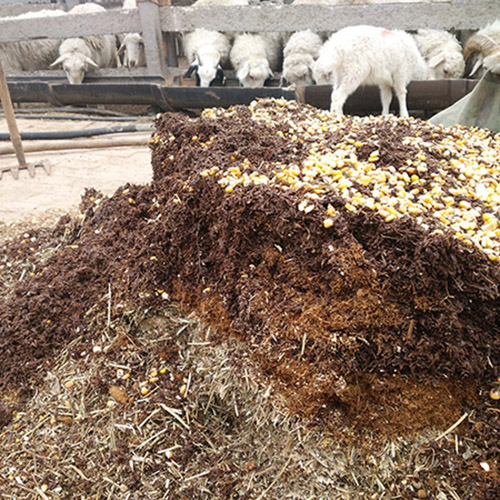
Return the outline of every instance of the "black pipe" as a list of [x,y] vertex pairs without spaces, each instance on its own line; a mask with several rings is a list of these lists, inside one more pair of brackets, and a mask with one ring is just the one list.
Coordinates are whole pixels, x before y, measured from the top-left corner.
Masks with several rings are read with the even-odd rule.
[[[21,132],[21,140],[49,140],[66,139],[116,133],[120,133],[145,131],[152,132],[153,128],[152,124],[133,124],[129,125],[120,125],[102,128],[68,131],[35,132]],[[5,141],[10,140],[10,133],[0,133],[0,141]]]
[[[94,117],[58,115],[48,115],[28,114],[20,113],[16,110],[15,114],[17,118],[28,120],[32,119],[55,120],[83,121],[103,121],[110,122],[108,121],[119,122],[127,122],[148,118],[143,116],[119,117]],[[4,117],[3,113],[0,113],[0,118]],[[151,117],[151,122],[153,119]]]

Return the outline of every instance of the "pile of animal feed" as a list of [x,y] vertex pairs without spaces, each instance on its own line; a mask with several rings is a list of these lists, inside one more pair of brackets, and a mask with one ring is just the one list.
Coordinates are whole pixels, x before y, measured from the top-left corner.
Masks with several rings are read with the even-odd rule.
[[80,218],[63,217],[53,230],[32,229],[6,243],[0,251],[0,368],[2,443],[0,477],[9,498],[244,498],[431,498],[494,499],[499,494],[500,306],[500,136],[481,129],[436,127],[422,120],[387,117],[336,117],[303,104],[281,100],[259,100],[248,106],[206,110],[196,120],[174,113],[159,114],[151,141],[153,182],[145,186],[124,185],[109,199],[90,189],[82,199]]

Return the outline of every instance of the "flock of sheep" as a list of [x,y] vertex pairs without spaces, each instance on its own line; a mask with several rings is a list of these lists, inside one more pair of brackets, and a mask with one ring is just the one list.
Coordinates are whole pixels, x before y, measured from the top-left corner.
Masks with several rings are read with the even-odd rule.
[[[465,76],[479,77],[485,71],[500,63],[500,19],[484,28],[470,38],[463,48],[454,35],[442,30],[422,29],[413,34],[371,26],[351,26],[334,33],[314,33],[309,30],[294,32],[226,33],[201,29],[181,35],[183,51],[190,64],[186,77],[194,74],[198,85],[205,87],[224,84],[224,69],[233,68],[240,85],[244,87],[261,87],[278,71],[282,71],[281,83],[291,85],[333,84],[331,111],[341,115],[346,98],[363,84],[379,85],[383,114],[388,112],[393,90],[398,98],[401,116],[407,116],[406,99],[406,88],[411,80],[458,78]],[[144,42],[140,33],[129,33],[116,37],[112,35],[100,35],[62,40],[49,39],[18,42],[0,43],[0,55],[5,71],[33,71],[61,65],[71,83],[81,83],[87,71],[97,67],[112,67],[120,64],[119,55],[124,54],[123,63],[126,67],[145,66]],[[46,15],[68,15],[106,10],[93,2],[76,6],[67,13],[60,11],[44,11]],[[196,0],[193,6],[225,5],[253,5],[257,0]],[[293,4],[318,3],[331,5],[346,2],[346,0],[294,0]],[[137,8],[136,0],[124,0],[123,8]],[[346,3],[376,3],[384,0],[351,0]],[[28,13],[17,17],[34,17],[41,13]]]
[[[411,80],[458,78],[465,76],[481,76],[484,71],[500,63],[500,19],[487,26],[469,39],[463,49],[457,38],[452,34],[442,30],[420,29],[414,34],[372,26],[360,25],[346,27],[335,33],[314,33],[308,30],[291,33],[264,32],[258,33],[222,33],[200,29],[184,35],[184,52],[191,64],[186,76],[196,73],[197,86],[220,85],[223,80],[223,69],[233,67],[241,87],[261,87],[277,71],[282,70],[281,83],[292,85],[332,84],[331,111],[342,116],[344,102],[361,85],[377,85],[380,89],[383,115],[388,113],[393,89],[397,97],[401,116],[408,116],[406,101],[406,88]],[[251,0],[198,0],[192,5],[251,5]],[[347,2],[343,0],[293,0],[293,4],[317,3],[329,5],[343,3],[376,3],[377,0],[364,0]]]
[[[56,67],[62,67],[70,84],[81,84],[86,73],[94,68],[116,67],[123,64],[129,67],[146,65],[143,37],[138,33],[129,33],[118,36],[112,35],[96,35],[62,40],[58,39],[43,39],[0,43],[0,57],[5,73],[12,73],[23,71],[31,71],[44,70]],[[102,12],[107,9],[97,4],[91,2],[77,5],[67,12],[60,10],[48,10],[28,12],[15,17],[1,19],[16,19],[80,14]],[[123,8],[137,8],[136,0],[124,0]],[[123,63],[118,57],[124,52]]]

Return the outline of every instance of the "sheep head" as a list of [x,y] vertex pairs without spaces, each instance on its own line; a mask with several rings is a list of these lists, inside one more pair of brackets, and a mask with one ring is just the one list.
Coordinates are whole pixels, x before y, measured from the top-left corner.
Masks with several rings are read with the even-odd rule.
[[302,86],[313,84],[312,67],[314,63],[314,58],[309,54],[290,54],[285,60],[283,66],[283,76],[285,80],[291,84]]
[[330,60],[318,58],[313,65],[312,70],[313,79],[317,85],[325,85],[332,84],[333,74],[332,68],[330,66]]
[[142,36],[138,33],[129,33],[125,35],[122,43],[117,51],[117,55],[124,53],[126,53],[126,57],[125,59],[127,67],[135,67],[141,65],[145,59],[145,55],[144,40]]
[[470,76],[481,76],[481,69],[487,58],[490,63],[487,68],[492,67],[495,60],[500,57],[500,43],[489,36],[479,33],[480,34],[473,35],[467,42],[464,49],[464,58],[469,69],[468,74]]
[[254,58],[252,59],[246,60],[238,70],[236,75],[241,85],[242,86],[247,88],[258,87],[263,87],[268,79],[273,77],[274,75],[270,68],[269,63],[266,58]]
[[225,84],[225,77],[221,66],[219,63],[219,57],[215,58],[201,58],[199,54],[195,54],[195,58],[184,75],[185,78],[189,78],[195,71],[196,79],[196,85],[202,87],[217,86],[221,86]]
[[463,76],[465,69],[465,62],[462,54],[457,52],[449,53],[440,52],[426,61],[429,68],[429,79],[437,79],[460,78]]
[[85,73],[92,67],[98,68],[98,66],[91,58],[83,54],[75,52],[76,53],[71,53],[63,54],[52,63],[51,67],[61,64],[70,84],[81,84],[85,76]]

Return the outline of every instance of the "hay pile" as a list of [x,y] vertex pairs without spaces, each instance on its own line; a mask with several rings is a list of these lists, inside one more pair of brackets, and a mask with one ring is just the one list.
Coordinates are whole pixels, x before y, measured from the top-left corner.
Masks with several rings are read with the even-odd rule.
[[[1,255],[0,352],[6,446],[0,474],[20,499],[35,493],[54,498],[100,494],[119,498],[357,498],[363,494],[429,497],[494,498],[498,490],[498,402],[488,397],[499,371],[499,290],[498,170],[499,138],[482,130],[441,129],[418,120],[401,120],[393,117],[336,119],[313,108],[283,101],[265,100],[227,110],[209,110],[196,120],[173,114],[160,115],[151,141],[154,179],[150,186],[125,186],[107,200],[90,191],[82,201],[83,220],[62,219],[51,237],[27,234],[3,248]],[[208,329],[174,314],[171,301],[202,318]],[[447,431],[437,441],[430,430]],[[11,463],[21,457],[22,468]]]

